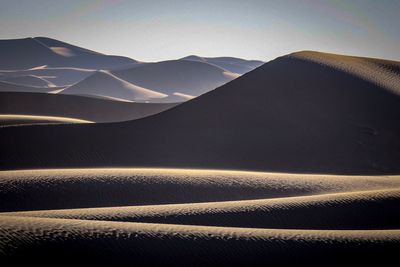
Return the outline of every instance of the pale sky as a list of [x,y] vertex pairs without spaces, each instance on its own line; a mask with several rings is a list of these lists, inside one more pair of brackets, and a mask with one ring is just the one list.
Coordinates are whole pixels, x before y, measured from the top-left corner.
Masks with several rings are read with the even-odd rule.
[[57,39],[103,53],[128,56],[141,61],[157,61],[180,58],[192,54],[203,56],[232,56],[250,59],[258,59],[267,61],[282,55],[301,50],[312,50],[400,60],[400,0],[394,0],[275,0],[197,0],[144,1],[126,0],[0,0],[0,39],[7,39],[43,36]]

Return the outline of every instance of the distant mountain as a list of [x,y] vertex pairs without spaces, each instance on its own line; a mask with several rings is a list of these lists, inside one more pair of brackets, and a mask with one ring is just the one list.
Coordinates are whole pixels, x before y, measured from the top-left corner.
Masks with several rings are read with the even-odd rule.
[[[226,169],[244,169],[307,173],[361,174],[400,173],[400,97],[398,93],[400,78],[398,71],[399,62],[335,55],[313,52],[300,52],[276,59],[219,88],[165,112],[140,120],[116,124],[92,124],[73,126],[8,128],[0,130],[0,139],[2,168],[117,166],[188,167]],[[82,163],[76,155],[84,155],[86,160]]]
[[0,40],[0,70],[17,70],[28,69],[40,66],[46,65],[50,67],[72,67],[79,68],[102,69],[110,69],[139,63],[132,59],[126,57],[105,55],[52,39],[43,37],[36,37],[34,38]]
[[215,65],[233,73],[243,74],[248,72],[260,66],[265,63],[265,62],[257,60],[247,60],[238,58],[230,57],[217,57],[213,58],[201,57],[193,55],[182,58],[182,60],[189,60],[193,61],[204,62]]
[[[106,55],[57,40],[45,37],[36,37],[32,38],[0,40],[0,80],[11,84],[29,86],[28,91],[33,92],[35,87],[41,87],[37,92],[47,91],[43,87],[71,87],[62,93],[75,94],[81,94],[99,97],[105,97],[117,99],[116,95],[121,96],[121,92],[117,93],[113,86],[117,83],[123,87],[134,87],[138,90],[146,89],[164,94],[164,96],[154,97],[160,102],[179,102],[191,99],[218,87],[261,65],[264,62],[229,57],[209,58],[203,58],[195,56],[191,56],[178,60],[173,60],[154,63],[144,63],[125,57]],[[103,83],[94,82],[92,75],[101,70],[110,71],[109,74],[119,78],[119,82],[110,83],[110,79]],[[130,96],[123,94],[125,100],[142,101],[141,98]],[[86,86],[97,84],[100,88],[82,88]],[[22,88],[16,88],[18,92]]]

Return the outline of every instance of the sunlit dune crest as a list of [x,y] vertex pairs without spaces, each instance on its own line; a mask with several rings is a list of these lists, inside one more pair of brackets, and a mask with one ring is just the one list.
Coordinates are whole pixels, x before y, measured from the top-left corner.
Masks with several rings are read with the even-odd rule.
[[224,74],[224,75],[232,79],[235,79],[241,76],[241,74],[237,73],[235,73],[226,71],[222,73]]
[[34,70],[43,69],[47,68],[47,65],[43,65],[35,67],[28,69],[30,70]]
[[33,124],[37,124],[60,123],[92,123],[91,121],[72,118],[63,117],[47,116],[32,115],[0,114],[0,125],[10,125]]
[[337,69],[359,77],[393,92],[400,95],[400,62],[379,59],[340,55],[310,51],[303,51],[301,52],[294,53],[289,56],[305,60],[311,61]]
[[195,98],[196,97],[188,94],[184,94],[179,92],[175,92],[172,94],[179,97],[183,97],[181,98],[188,100]]

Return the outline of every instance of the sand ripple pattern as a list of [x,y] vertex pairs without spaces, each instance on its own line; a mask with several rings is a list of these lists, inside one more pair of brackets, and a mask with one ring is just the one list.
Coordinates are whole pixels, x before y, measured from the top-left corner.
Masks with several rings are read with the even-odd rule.
[[329,259],[325,264],[354,263],[371,263],[382,264],[396,257],[400,244],[400,176],[346,176],[203,170],[165,169],[60,169],[50,170],[5,171],[0,174],[0,258],[6,262],[15,263],[50,261],[50,257],[63,257],[63,261],[73,264],[79,259],[82,264],[108,264],[123,263],[153,265],[210,265],[297,264],[317,265]]

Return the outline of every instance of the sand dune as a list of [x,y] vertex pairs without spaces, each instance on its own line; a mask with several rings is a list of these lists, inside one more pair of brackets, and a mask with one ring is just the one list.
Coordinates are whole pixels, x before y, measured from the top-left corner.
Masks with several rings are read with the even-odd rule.
[[114,71],[113,74],[125,80],[138,85],[170,95],[176,92],[197,96],[216,88],[227,82],[232,80],[238,76],[216,66],[203,62],[199,62],[183,60],[173,60],[162,62],[145,64],[141,66],[122,70]]
[[[96,169],[66,170],[52,170],[4,171],[0,173],[0,211],[4,211],[71,208],[161,204],[176,203],[205,202],[270,198],[303,196],[319,194],[398,188],[400,184],[400,179],[396,176],[392,177],[346,176],[280,174],[256,172],[191,170],[157,169]],[[86,160],[84,155],[79,159]]]
[[60,92],[62,94],[105,96],[133,101],[142,102],[147,101],[151,101],[155,99],[165,98],[168,95],[154,91],[132,84],[121,79],[106,71],[99,71],[80,82],[71,86]]
[[89,123],[92,121],[83,120],[74,118],[62,117],[46,116],[28,115],[4,114],[0,114],[0,126],[9,125],[13,125],[36,124],[41,124],[68,123]]
[[[118,101],[114,101],[97,98],[71,95],[32,93],[10,92],[0,92],[0,114],[26,114],[38,116],[70,117],[97,122],[111,122],[131,120],[137,119],[156,114],[177,105],[177,103],[135,103]],[[22,106],[20,103],[24,103]]]
[[207,57],[201,57],[193,55],[182,58],[184,60],[188,60],[195,61],[204,62],[215,65],[228,71],[232,73],[243,74],[255,69],[256,68],[264,64],[265,62],[260,61],[256,60],[247,60],[238,58],[230,57],[217,57],[213,58]]
[[[339,176],[229,171],[174,169],[56,169],[50,170],[3,171],[0,174],[0,203],[2,211],[12,211],[0,213],[0,260],[9,263],[51,263],[56,258],[64,258],[63,263],[74,262],[104,264],[109,263],[195,265],[279,264],[318,265],[323,260],[330,259],[330,264],[369,263],[384,264],[396,258],[400,242],[399,220],[400,176]],[[128,203],[136,206],[120,206]],[[31,211],[15,212],[22,209]],[[61,208],[63,210],[43,210]]]
[[[400,97],[387,88],[373,83],[357,74],[289,55],[272,61],[215,90],[167,111],[145,119],[116,125],[90,125],[82,127],[68,126],[46,127],[32,127],[24,130],[4,129],[0,131],[0,140],[3,150],[0,154],[3,169],[42,167],[60,167],[131,166],[186,167],[277,171],[284,172],[354,174],[400,173],[400,127],[398,122],[400,115]],[[59,142],[54,136],[63,136],[63,144]],[[385,70],[390,68],[397,63],[391,62]],[[345,64],[352,64],[351,59],[346,59]],[[79,160],[77,155],[85,157],[85,161]],[[374,69],[376,77],[380,70]],[[82,136],[93,136],[89,140]],[[11,160],[18,157],[19,161]]]

